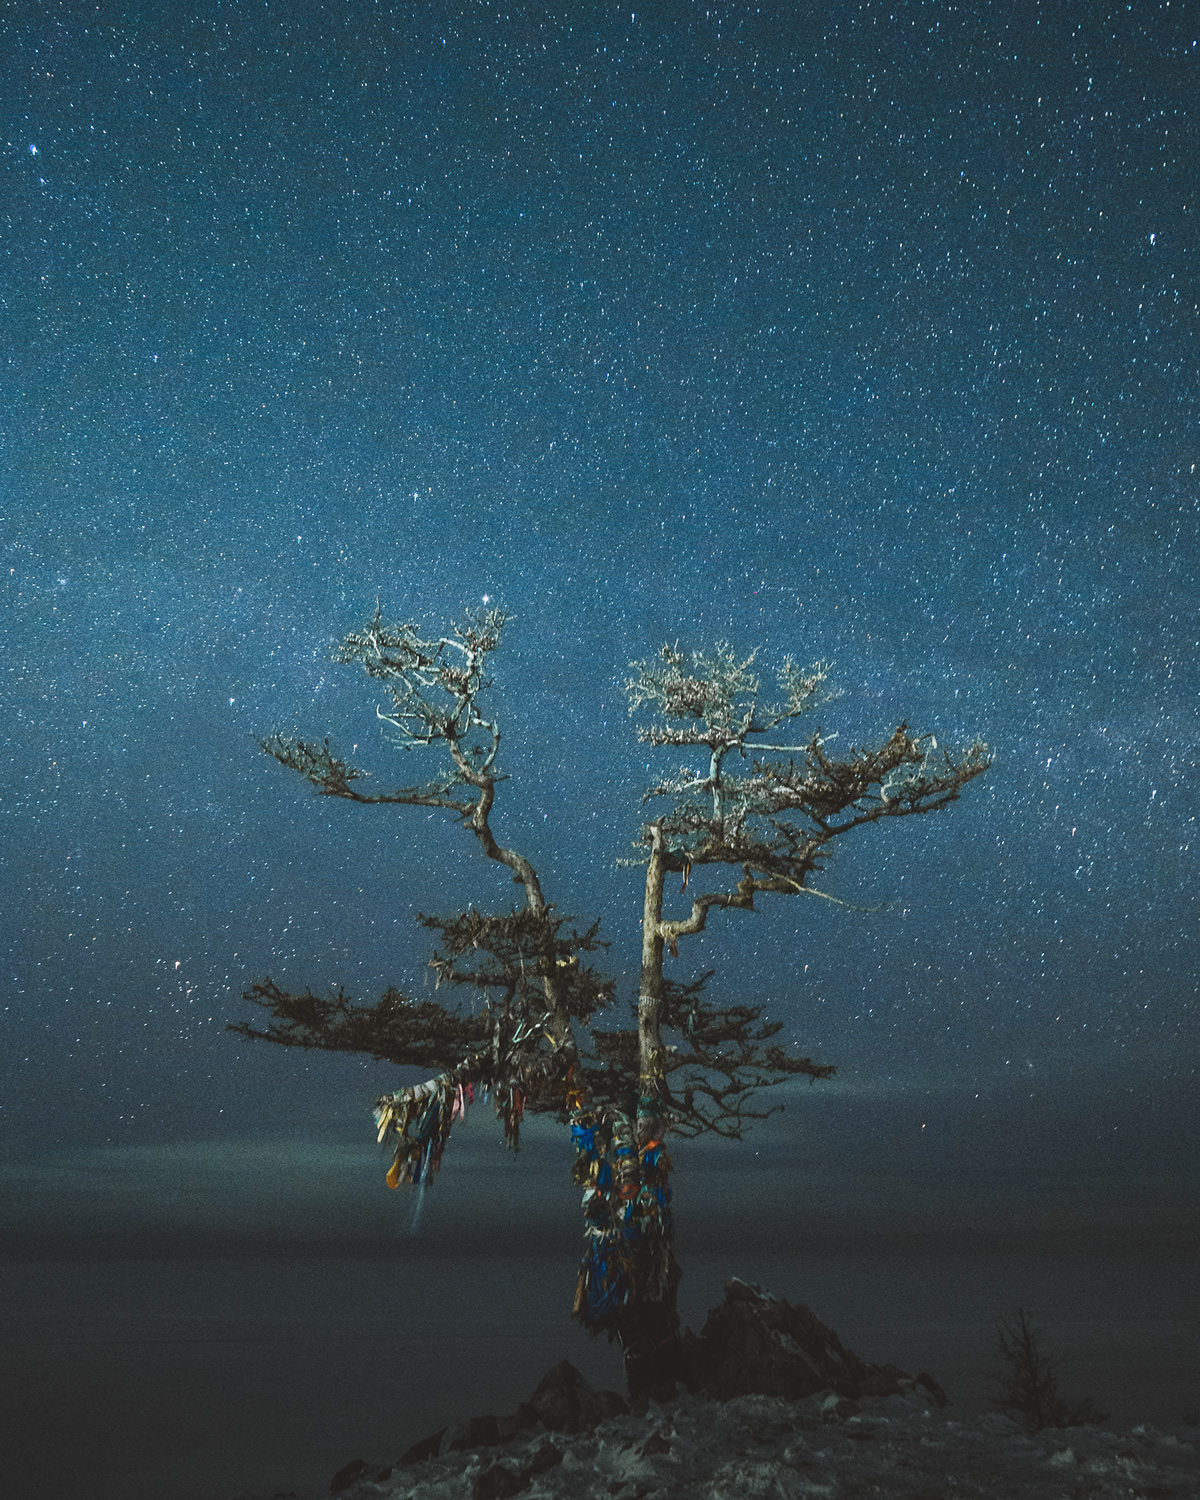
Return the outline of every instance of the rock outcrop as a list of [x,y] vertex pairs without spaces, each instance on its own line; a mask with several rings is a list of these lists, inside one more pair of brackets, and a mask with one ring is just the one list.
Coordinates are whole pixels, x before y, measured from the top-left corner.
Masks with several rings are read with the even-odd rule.
[[527,1401],[520,1404],[515,1413],[505,1416],[477,1416],[426,1437],[411,1446],[398,1461],[400,1466],[410,1466],[436,1456],[456,1451],[489,1447],[505,1443],[527,1428],[539,1427],[549,1432],[575,1434],[592,1431],[599,1423],[630,1410],[627,1401],[615,1391],[594,1389],[574,1366],[564,1359],[547,1372]]
[[724,1301],[710,1311],[700,1335],[685,1335],[686,1384],[725,1402],[739,1395],[762,1394],[797,1400],[828,1390],[847,1400],[908,1393],[919,1383],[939,1406],[948,1403],[945,1394],[927,1374],[912,1378],[894,1366],[870,1364],[845,1348],[839,1337],[806,1306],[781,1299],[735,1277],[724,1286]]
[[592,1430],[601,1422],[630,1410],[626,1401],[617,1391],[593,1389],[574,1366],[565,1360],[553,1367],[541,1381],[526,1405],[535,1418],[550,1431],[573,1433]]
[[[734,1278],[725,1285],[723,1303],[711,1310],[699,1335],[684,1333],[680,1376],[685,1387],[725,1402],[739,1396],[764,1395],[798,1401],[819,1393],[833,1393],[844,1417],[863,1398],[918,1393],[942,1407],[948,1402],[945,1393],[927,1374],[911,1377],[892,1365],[872,1365],[845,1348],[834,1331],[821,1322],[809,1308],[776,1297],[753,1284]],[[480,1415],[439,1431],[413,1444],[397,1462],[401,1468],[458,1451],[483,1449],[508,1443],[527,1429],[573,1435],[592,1432],[599,1424],[619,1415],[646,1412],[645,1396],[631,1403],[615,1391],[594,1389],[573,1365],[563,1359],[544,1376],[528,1400],[507,1416]],[[476,1500],[500,1500],[513,1476],[494,1464]],[[334,1477],[338,1489],[366,1476],[370,1467],[360,1460]],[[674,1385],[656,1393],[667,1399],[674,1393]]]

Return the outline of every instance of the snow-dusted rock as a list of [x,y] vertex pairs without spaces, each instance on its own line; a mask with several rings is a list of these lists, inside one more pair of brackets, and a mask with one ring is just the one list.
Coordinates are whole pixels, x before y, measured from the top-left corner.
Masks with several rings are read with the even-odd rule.
[[964,1422],[931,1377],[867,1363],[849,1351],[811,1311],[735,1279],[699,1334],[684,1336],[689,1391],[628,1403],[614,1392],[597,1392],[565,1361],[554,1367],[512,1417],[475,1418],[425,1439],[387,1469],[357,1461],[336,1475],[333,1486],[347,1500],[589,1500],[990,1500],[1149,1500],[1153,1497],[1200,1497],[1200,1468],[1193,1445],[1143,1427],[1122,1435],[1090,1426],[1030,1433],[1007,1415],[995,1413]]
[[687,1394],[649,1407],[644,1416],[615,1415],[589,1431],[549,1434],[540,1427],[525,1430],[503,1445],[452,1452],[353,1483],[341,1492],[346,1500],[505,1500],[520,1493],[532,1500],[764,1500],[952,1500],[1069,1500],[1137,1500],[1141,1497],[1200,1497],[1200,1467],[1194,1446],[1147,1428],[1121,1434],[1088,1427],[1028,1434],[1006,1418],[960,1421],[915,1388],[904,1394],[862,1398],[848,1415],[845,1401],[818,1394],[799,1401],[764,1395],[741,1396],[724,1403],[703,1394]]

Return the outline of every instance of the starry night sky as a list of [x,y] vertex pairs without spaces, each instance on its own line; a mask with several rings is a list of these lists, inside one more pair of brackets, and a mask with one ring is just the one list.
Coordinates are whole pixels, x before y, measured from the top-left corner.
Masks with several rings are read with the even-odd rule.
[[[948,814],[870,830],[829,867],[823,889],[879,913],[768,898],[684,948],[675,978],[717,967],[712,993],[764,1000],[806,1051],[841,1068],[737,1156],[694,1147],[714,1211],[734,1214],[768,1182],[801,1184],[834,1226],[1000,1221],[1084,1229],[1195,1224],[1195,743],[1199,677],[1196,181],[1200,31],[1181,4],[679,4],[304,3],[17,3],[6,10],[2,113],[4,861],[7,981],[0,1009],[0,1086],[11,1244],[159,1244],[205,1232],[269,1240],[386,1235],[399,1201],[383,1189],[368,1105],[396,1075],[358,1061],[251,1046],[224,1031],[252,978],[371,996],[389,982],[420,994],[428,946],[415,912],[510,902],[511,888],[460,830],[414,809],[361,809],[312,797],[253,744],[275,727],[322,735],[393,775],[367,679],[330,661],[333,644],[374,610],[436,628],[489,595],[517,614],[495,666],[505,742],[497,832],[533,858],[558,909],[602,920],[609,968],[632,993],[641,902],[638,871],[616,867],[638,829],[640,791],[664,766],[635,741],[622,690],[628,663],[670,640],[830,661],[843,695],[819,719],[846,744],[910,723],[950,743],[985,737],[997,762]],[[458,1149],[481,1218],[516,1245],[542,1191],[577,1213],[556,1140],[511,1164],[482,1119]],[[747,1187],[745,1150],[762,1151],[759,1187]],[[442,1213],[458,1202],[448,1153]]]

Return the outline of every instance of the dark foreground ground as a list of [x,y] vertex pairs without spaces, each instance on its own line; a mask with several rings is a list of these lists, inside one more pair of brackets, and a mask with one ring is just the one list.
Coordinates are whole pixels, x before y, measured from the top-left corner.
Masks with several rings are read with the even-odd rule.
[[356,1482],[336,1481],[343,1500],[509,1500],[516,1495],[559,1500],[769,1500],[852,1500],[873,1496],[896,1500],[1066,1500],[1146,1500],[1200,1495],[1200,1466],[1194,1444],[1144,1426],[1122,1433],[1088,1427],[1030,1433],[1000,1414],[967,1421],[929,1403],[920,1392],[851,1402],[830,1394],[793,1402],[762,1396],[741,1396],[724,1403],[686,1394],[651,1408],[643,1416],[620,1415],[581,1435],[532,1431],[498,1447],[459,1451],[406,1466],[377,1471]]
[[[390,1463],[426,1433],[473,1413],[511,1411],[557,1359],[569,1358],[595,1386],[621,1387],[620,1365],[607,1344],[590,1342],[566,1317],[572,1265],[561,1256],[416,1256],[402,1246],[387,1258],[46,1261],[7,1264],[0,1279],[0,1491],[9,1500],[228,1500],[237,1493],[327,1495],[329,1478],[355,1456]],[[925,1437],[958,1455],[945,1473],[964,1480],[971,1445],[965,1424],[985,1413],[994,1318],[1020,1304],[1029,1307],[1065,1360],[1060,1379],[1069,1397],[1093,1396],[1119,1430],[1145,1423],[1186,1438],[1200,1400],[1196,1279],[1191,1251],[1054,1253],[1010,1248],[992,1253],[813,1250],[791,1254],[694,1254],[685,1265],[683,1313],[697,1328],[732,1272],[809,1304],[863,1357],[934,1374],[954,1405],[895,1439],[918,1453]],[[805,1430],[806,1451],[884,1454],[894,1437],[866,1411],[861,1424]],[[1115,1438],[1108,1481],[1159,1451],[1156,1437]],[[1095,1456],[1043,1471],[1062,1478],[1061,1494],[1074,1494]],[[786,1465],[789,1483],[821,1486],[828,1461],[815,1457],[811,1466]],[[1016,1437],[986,1429],[994,1459],[1025,1453]],[[1053,1451],[1085,1452],[1070,1434]],[[605,1439],[612,1462],[625,1435]],[[745,1473],[735,1487],[756,1492]]]

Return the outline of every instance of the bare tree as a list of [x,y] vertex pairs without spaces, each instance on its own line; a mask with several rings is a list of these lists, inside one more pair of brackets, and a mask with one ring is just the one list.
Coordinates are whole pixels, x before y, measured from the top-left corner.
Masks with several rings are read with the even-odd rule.
[[[379,1138],[394,1147],[388,1184],[427,1181],[437,1169],[455,1119],[481,1095],[490,1095],[509,1144],[516,1149],[524,1112],[546,1113],[569,1125],[576,1152],[574,1179],[582,1189],[586,1242],[573,1311],[587,1328],[620,1339],[631,1389],[646,1389],[677,1373],[681,1359],[666,1137],[712,1133],[738,1139],[747,1123],[774,1112],[757,1106],[764,1091],[795,1077],[827,1078],[836,1070],[778,1045],[782,1023],[765,1021],[761,1004],[717,1004],[704,994],[708,975],[688,982],[667,978],[663,968],[683,940],[704,930],[713,911],[752,911],[760,895],[834,897],[810,884],[839,838],[875,822],[943,809],[990,763],[978,742],[954,755],[902,724],[881,745],[835,758],[819,728],[791,742],[797,722],[827,700],[824,667],[801,671],[789,659],[777,670],[777,699],[764,702],[753,656],[741,660],[726,646],[688,657],[671,645],[650,663],[635,663],[627,686],[632,712],[643,714],[642,741],[678,752],[684,765],[645,792],[654,812],[639,833],[637,865],[645,868],[640,986],[629,1027],[600,1024],[615,1002],[615,986],[586,961],[602,947],[596,926],[576,927],[548,902],[530,858],[499,843],[491,829],[502,732],[489,700],[488,664],[509,618],[499,609],[472,615],[445,634],[427,639],[415,625],[387,626],[378,610],[365,629],[346,636],[336,656],[380,682],[388,701],[376,713],[402,750],[439,752],[438,771],[429,781],[382,791],[323,743],[273,734],[261,747],[323,794],[365,804],[443,809],[474,836],[483,855],[511,869],[525,901],[510,912],[420,916],[438,938],[431,964],[440,986],[486,997],[479,1012],[451,1001],[415,1001],[390,988],[375,1005],[287,992],[267,977],[246,992],[271,1018],[266,1025],[236,1022],[234,1032],[284,1045],[355,1052],[431,1071],[427,1081],[383,1097],[375,1104]],[[665,914],[667,876],[679,875],[691,909],[676,919]]]
[[1089,1396],[1074,1405],[1064,1398],[1059,1388],[1057,1372],[1062,1363],[1062,1356],[1048,1353],[1042,1342],[1042,1335],[1023,1308],[1018,1308],[1011,1316],[998,1318],[995,1352],[1002,1363],[991,1377],[1000,1392],[993,1404],[1035,1430],[1101,1424],[1109,1414],[1099,1409]]

